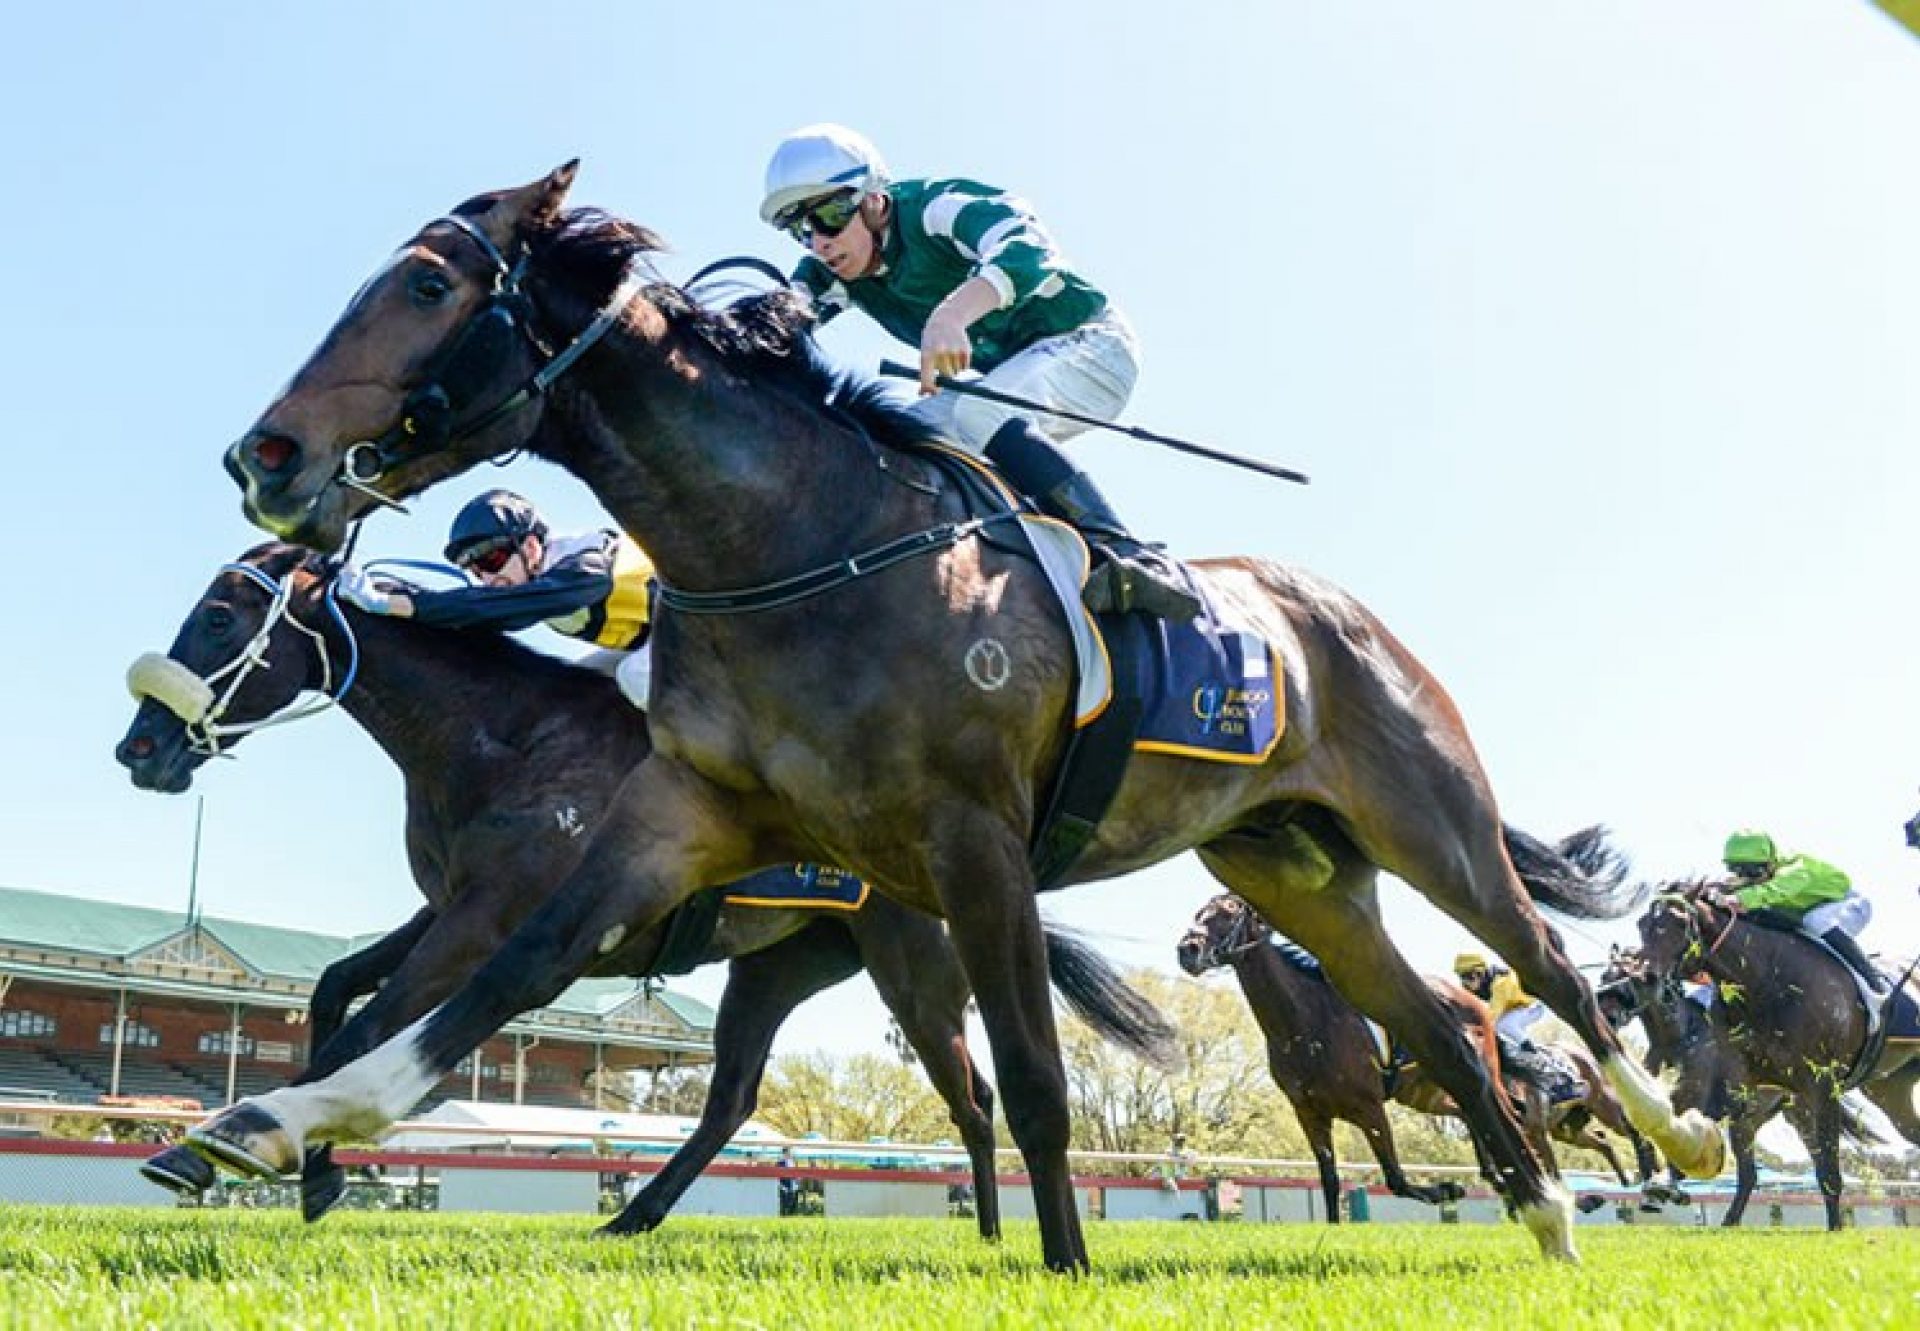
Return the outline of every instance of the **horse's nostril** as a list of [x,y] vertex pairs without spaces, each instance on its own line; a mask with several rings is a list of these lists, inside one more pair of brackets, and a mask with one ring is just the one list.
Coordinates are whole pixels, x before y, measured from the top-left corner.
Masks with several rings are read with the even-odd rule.
[[293,464],[299,457],[299,446],[292,440],[284,436],[274,435],[263,435],[254,440],[250,448],[256,463],[265,471],[278,472]]
[[141,761],[151,757],[156,747],[153,739],[148,736],[137,736],[127,740],[121,745],[120,753],[123,760]]

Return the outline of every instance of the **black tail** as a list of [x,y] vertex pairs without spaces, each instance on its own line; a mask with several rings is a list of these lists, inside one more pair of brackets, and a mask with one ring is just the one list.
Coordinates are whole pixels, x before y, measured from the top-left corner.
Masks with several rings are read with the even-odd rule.
[[1505,846],[1519,876],[1536,903],[1570,917],[1603,920],[1618,919],[1641,908],[1649,894],[1649,885],[1628,883],[1629,864],[1608,842],[1606,829],[1597,825],[1571,834],[1553,847],[1515,828],[1503,825]]
[[1158,1008],[1130,987],[1110,964],[1085,943],[1050,926],[1045,931],[1050,980],[1075,1016],[1100,1036],[1161,1071],[1177,1072],[1185,1065],[1175,1028]]
[[1840,1105],[1842,1135],[1848,1143],[1861,1152],[1869,1153],[1887,1150],[1895,1144],[1888,1141],[1865,1117],[1860,1096],[1855,1093],[1848,1093],[1841,1098]]

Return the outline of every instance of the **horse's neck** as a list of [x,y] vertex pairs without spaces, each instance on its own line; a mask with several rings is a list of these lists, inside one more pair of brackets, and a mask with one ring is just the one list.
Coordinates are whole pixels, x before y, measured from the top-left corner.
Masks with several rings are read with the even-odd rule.
[[850,554],[866,533],[888,529],[890,508],[912,507],[907,490],[883,485],[884,476],[859,438],[784,392],[751,382],[690,336],[659,326],[621,341],[622,353],[583,361],[570,393],[558,398],[562,428],[543,430],[535,449],[581,476],[624,529],[642,543],[667,583],[693,590],[727,589],[782,578]]
[[[360,664],[354,685],[341,697],[341,704],[411,781],[454,781],[493,746],[476,745],[475,736],[488,735],[513,748],[521,730],[548,723],[561,708],[585,706],[579,697],[561,697],[555,689],[533,716],[515,701],[524,688],[507,662],[484,668],[476,662],[468,633],[373,616],[356,616],[355,628],[360,638]],[[596,721],[590,732],[613,739],[606,726]],[[626,716],[631,710],[621,707],[615,715]]]
[[482,704],[488,691],[477,687],[473,671],[461,671],[432,646],[433,630],[378,616],[357,616],[354,627],[360,642],[359,668],[352,687],[340,698],[340,704],[409,778],[445,768],[462,748],[470,748],[475,726],[484,723]]
[[1232,965],[1261,1027],[1269,1037],[1289,1037],[1321,1021],[1331,993],[1330,986],[1292,966],[1272,947],[1263,942],[1233,956]]

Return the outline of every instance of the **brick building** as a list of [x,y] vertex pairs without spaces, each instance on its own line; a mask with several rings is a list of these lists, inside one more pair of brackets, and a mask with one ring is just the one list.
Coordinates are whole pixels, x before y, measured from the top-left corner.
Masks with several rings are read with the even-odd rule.
[[[173,1097],[215,1107],[285,1084],[307,1061],[307,999],[323,968],[371,942],[378,936],[341,937],[31,891],[0,888],[0,1098],[91,1104],[115,1097]],[[608,1074],[711,1063],[713,1012],[697,1000],[631,980],[594,980],[574,984],[553,1005],[517,1019],[441,1083],[423,1108],[448,1098],[559,1106],[612,1107]]]

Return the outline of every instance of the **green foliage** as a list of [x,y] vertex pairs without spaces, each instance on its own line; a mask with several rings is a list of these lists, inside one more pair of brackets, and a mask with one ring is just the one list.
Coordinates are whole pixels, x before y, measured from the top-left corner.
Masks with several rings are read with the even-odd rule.
[[756,1118],[792,1137],[816,1132],[833,1140],[862,1141],[881,1136],[895,1142],[930,1142],[956,1135],[946,1108],[920,1069],[880,1055],[862,1054],[844,1058],[819,1052],[783,1056],[771,1062],[763,1081]]
[[1557,1331],[1673,1327],[1872,1328],[1910,1326],[1920,1293],[1920,1235],[1894,1229],[1845,1233],[1598,1230],[1581,1234],[1587,1264],[1574,1270],[1544,1264],[1520,1228],[1097,1224],[1089,1231],[1094,1274],[1076,1281],[1043,1274],[1033,1225],[1015,1222],[1004,1245],[984,1245],[959,1221],[675,1220],[654,1235],[617,1242],[595,1240],[583,1219],[345,1213],[309,1229],[288,1214],[0,1207],[0,1326],[44,1328],[515,1328],[555,1326],[962,1328],[1312,1328],[1553,1327]]

